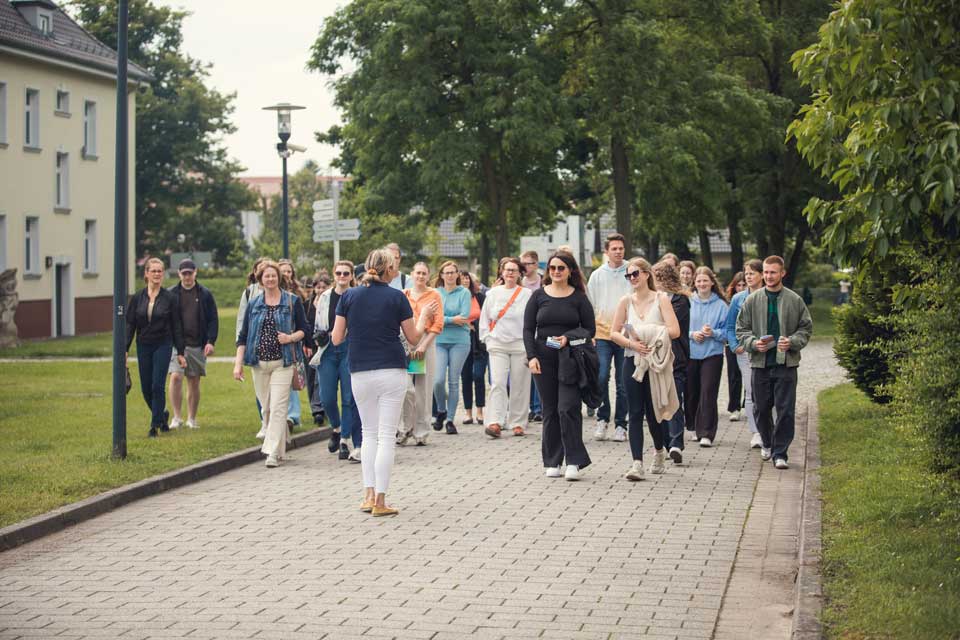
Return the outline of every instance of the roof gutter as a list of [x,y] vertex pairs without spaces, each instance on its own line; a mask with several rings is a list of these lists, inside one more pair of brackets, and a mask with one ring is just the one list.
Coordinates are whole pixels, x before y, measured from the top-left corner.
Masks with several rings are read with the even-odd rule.
[[[116,72],[111,72],[86,65],[72,62],[55,57],[40,54],[7,45],[0,44],[0,52],[6,53],[57,66],[93,75],[116,82],[117,77]],[[139,86],[149,84],[149,76],[143,76],[142,72],[138,71],[128,77],[128,90],[134,90]]]

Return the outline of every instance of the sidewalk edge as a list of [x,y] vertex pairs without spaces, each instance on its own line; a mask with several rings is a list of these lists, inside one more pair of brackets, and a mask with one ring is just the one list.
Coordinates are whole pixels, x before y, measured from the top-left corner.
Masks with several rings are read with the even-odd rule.
[[[167,491],[191,484],[262,459],[261,446],[255,446],[122,486],[0,529],[0,552],[5,551],[60,531],[135,501]],[[330,438],[331,429],[328,425],[295,435],[288,449],[298,448]]]
[[807,437],[799,551],[799,561],[792,635],[793,640],[820,640],[823,636],[823,629],[821,620],[823,597],[821,575],[822,541],[822,506],[820,484],[820,470],[821,466],[819,432],[819,405],[815,396],[808,404]]

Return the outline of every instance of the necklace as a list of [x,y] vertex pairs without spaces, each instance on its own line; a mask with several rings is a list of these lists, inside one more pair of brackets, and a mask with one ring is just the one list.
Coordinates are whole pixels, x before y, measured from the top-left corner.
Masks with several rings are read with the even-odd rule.
[[[630,301],[637,316],[641,320],[645,320],[646,315],[652,310],[657,301],[657,295],[655,291],[652,296],[648,296],[649,302],[646,299],[641,301],[634,298]],[[647,307],[643,313],[640,312],[638,307],[641,302]]]

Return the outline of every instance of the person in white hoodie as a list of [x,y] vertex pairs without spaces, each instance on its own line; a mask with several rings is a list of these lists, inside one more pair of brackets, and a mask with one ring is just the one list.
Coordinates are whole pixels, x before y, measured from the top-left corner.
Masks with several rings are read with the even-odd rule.
[[487,411],[487,425],[484,432],[492,438],[499,438],[503,428],[511,428],[514,436],[523,436],[527,425],[531,375],[528,367],[523,337],[524,312],[532,294],[530,290],[518,284],[525,270],[519,258],[505,257],[500,260],[498,276],[504,284],[488,289],[479,320],[479,338],[487,347],[492,384]]
[[599,360],[599,383],[602,389],[603,399],[601,406],[597,409],[594,440],[607,440],[612,410],[609,395],[610,366],[613,361],[615,371],[616,405],[613,414],[615,430],[612,439],[621,443],[626,440],[628,415],[626,395],[622,380],[624,349],[611,339],[611,328],[620,300],[631,293],[631,286],[626,277],[627,264],[624,260],[625,248],[625,237],[619,233],[612,233],[605,239],[604,252],[608,260],[591,274],[587,287],[587,295],[595,311],[596,325],[596,349]]

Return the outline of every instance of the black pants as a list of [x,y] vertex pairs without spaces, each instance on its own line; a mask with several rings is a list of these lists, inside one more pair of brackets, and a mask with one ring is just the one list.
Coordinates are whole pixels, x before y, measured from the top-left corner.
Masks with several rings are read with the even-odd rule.
[[[772,449],[772,458],[788,459],[788,449],[794,437],[795,431],[795,412],[797,379],[797,367],[778,366],[770,368],[752,368],[752,385],[754,413],[764,448]],[[774,406],[777,411],[777,418],[774,424],[772,413]]]
[[631,451],[633,460],[642,460],[644,443],[643,426],[643,421],[645,417],[656,450],[662,450],[668,437],[668,421],[661,422],[657,420],[652,399],[649,372],[640,383],[633,378],[635,370],[634,358],[629,356],[624,359],[623,376],[623,385],[625,389],[627,400],[629,427],[628,432]]
[[743,384],[739,367],[736,355],[729,347],[725,347],[726,373],[728,388],[728,402],[727,411],[731,413],[740,410],[744,407],[743,388]]
[[718,396],[723,364],[723,355],[718,354],[701,360],[692,358],[688,360],[687,374],[686,421],[687,429],[695,429],[698,438],[707,438],[712,442],[716,437],[718,422]]
[[591,462],[583,441],[582,429],[581,396],[577,386],[560,383],[558,376],[558,353],[538,341],[537,346],[537,355],[542,373],[533,377],[541,399],[543,417],[542,438],[542,454],[544,467],[557,467],[563,464],[575,465],[581,468],[588,466]]
[[137,358],[141,389],[145,402],[151,413],[151,428],[163,428],[167,426],[167,414],[165,408],[165,382],[172,355],[173,347],[171,341],[159,344],[147,344],[137,340]]
[[485,406],[485,393],[486,371],[489,360],[488,353],[484,351],[477,356],[471,351],[464,363],[461,374],[461,391],[464,408],[472,411],[474,396],[476,397],[476,407],[482,410]]

